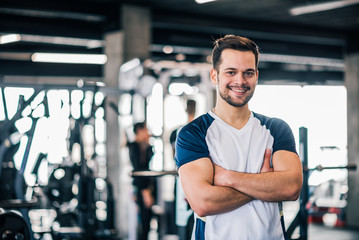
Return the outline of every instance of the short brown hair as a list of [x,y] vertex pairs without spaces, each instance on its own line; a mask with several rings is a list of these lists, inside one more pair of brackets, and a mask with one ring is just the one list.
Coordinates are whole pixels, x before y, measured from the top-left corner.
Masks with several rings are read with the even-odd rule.
[[248,38],[239,36],[231,35],[227,35],[223,37],[218,39],[213,43],[214,47],[212,51],[212,60],[213,68],[217,70],[218,72],[218,67],[221,62],[221,57],[222,51],[226,49],[230,49],[242,51],[252,51],[255,56],[255,65],[256,69],[258,69],[259,57],[259,48],[253,41]]
[[186,104],[187,106],[186,111],[188,114],[195,115],[196,109],[196,101],[191,99],[188,99]]

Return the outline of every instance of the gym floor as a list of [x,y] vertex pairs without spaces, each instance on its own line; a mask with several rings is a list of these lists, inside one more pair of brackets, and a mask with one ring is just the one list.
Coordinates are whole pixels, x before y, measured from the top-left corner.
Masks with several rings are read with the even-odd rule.
[[350,229],[344,228],[335,228],[329,227],[319,224],[311,224],[309,225],[308,234],[308,240],[328,240],[326,239],[335,240],[358,240],[359,238],[359,230]]
[[[313,222],[308,225],[308,240],[328,240],[326,239],[335,240],[359,240],[359,229],[351,229],[343,227],[333,227],[329,225],[326,225],[322,223],[317,223]],[[283,206],[285,219],[285,226],[288,227],[294,218],[298,211],[299,207],[299,201],[293,202],[285,202]],[[299,230],[298,228],[293,232],[292,238],[294,239],[299,237]]]
[[[325,226],[321,224],[310,224],[308,230],[308,240],[359,240],[359,229],[357,230],[350,229],[344,228],[336,228]],[[149,240],[158,240],[157,234],[155,233],[150,233],[149,238]],[[167,236],[162,240],[178,240],[178,237],[174,236]],[[293,238],[295,237],[294,235]]]
[[[320,223],[310,223],[308,226],[308,240],[329,240],[327,239],[334,240],[359,240],[359,229],[352,229],[344,227],[333,227]],[[284,204],[285,220],[285,225],[289,227],[289,225],[295,216],[298,210],[298,202],[287,202]],[[158,236],[155,231],[151,231],[149,235],[149,240],[158,240]],[[179,238],[173,235],[164,237],[163,240],[178,240]],[[294,239],[299,238],[299,229],[297,228],[291,237]]]

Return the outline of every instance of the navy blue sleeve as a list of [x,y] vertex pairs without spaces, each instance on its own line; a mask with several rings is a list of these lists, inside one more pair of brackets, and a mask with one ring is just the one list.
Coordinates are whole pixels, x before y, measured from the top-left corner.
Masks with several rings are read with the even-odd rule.
[[206,133],[209,126],[214,119],[207,114],[205,114],[183,127],[178,134],[176,144],[176,149],[175,158],[176,164],[178,168],[187,163],[205,157],[209,157],[209,152],[208,147],[206,143]]
[[280,150],[284,150],[296,153],[297,155],[296,146],[296,145],[293,133],[290,127],[285,121],[278,119],[273,119],[275,126],[271,132],[274,138],[273,152]]
[[270,132],[274,139],[273,148],[273,153],[279,150],[284,150],[296,153],[297,154],[295,141],[293,133],[290,127],[284,120],[277,118],[271,118],[257,113],[253,113],[255,117],[259,119],[262,125],[266,126],[266,128],[270,130]]

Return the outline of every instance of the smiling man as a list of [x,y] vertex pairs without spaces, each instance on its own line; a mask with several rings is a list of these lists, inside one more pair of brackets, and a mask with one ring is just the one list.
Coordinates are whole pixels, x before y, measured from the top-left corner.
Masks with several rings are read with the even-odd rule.
[[276,240],[286,239],[280,205],[280,201],[296,200],[299,196],[302,184],[302,166],[298,156],[292,131],[284,121],[277,118],[272,118],[250,111],[248,104],[254,93],[258,80],[258,70],[259,52],[258,47],[254,42],[247,38],[232,35],[228,35],[215,41],[212,54],[213,68],[211,72],[211,79],[217,90],[217,101],[214,109],[196,119],[182,128],[177,138],[175,159],[183,189],[196,217],[192,238],[197,240],[204,239],[227,240],[246,239],[261,240],[265,239]]

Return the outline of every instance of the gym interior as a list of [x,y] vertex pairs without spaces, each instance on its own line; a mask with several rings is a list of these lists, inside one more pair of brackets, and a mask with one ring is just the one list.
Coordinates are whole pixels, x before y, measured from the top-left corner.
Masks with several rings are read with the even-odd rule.
[[[315,240],[320,239],[350,240],[359,239],[359,176],[357,168],[359,157],[359,1],[352,0],[330,1],[271,0],[267,1],[233,0],[135,0],[27,1],[15,0],[0,2],[0,239],[49,240],[93,239],[136,240],[190,240],[194,214],[178,186],[178,176],[171,137],[174,131],[188,122],[188,99],[196,103],[195,118],[211,110],[215,104],[216,90],[210,79],[212,45],[215,39],[228,34],[246,36],[258,44],[260,49],[259,79],[255,94],[250,103],[250,110],[285,120],[293,131],[303,168],[303,187],[298,201],[283,203],[285,225],[289,239]],[[152,152],[148,169],[136,169],[131,160],[131,148],[129,144],[136,139],[135,123],[145,123]],[[154,182],[156,189],[145,236],[136,194],[135,181]]]

